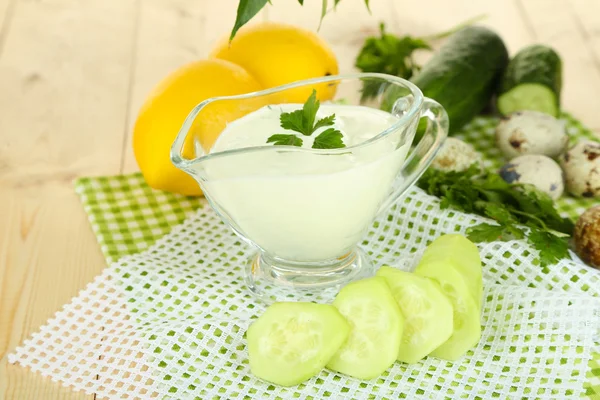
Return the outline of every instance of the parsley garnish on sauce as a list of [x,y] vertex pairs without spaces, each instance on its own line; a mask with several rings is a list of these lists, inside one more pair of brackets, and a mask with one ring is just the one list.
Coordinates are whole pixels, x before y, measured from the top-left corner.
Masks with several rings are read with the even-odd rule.
[[[313,89],[312,93],[304,104],[302,109],[296,110],[292,112],[285,112],[280,115],[280,126],[284,129],[293,131],[305,136],[311,136],[317,129],[333,125],[335,118],[335,114],[333,114],[315,121],[317,112],[320,106],[320,102],[316,98],[316,90]],[[333,149],[346,147],[343,141],[343,136],[341,132],[334,128],[328,128],[315,137],[312,148],[319,149]],[[267,143],[272,143],[275,145],[288,145],[301,147],[304,141],[296,134],[274,134],[267,139]]]

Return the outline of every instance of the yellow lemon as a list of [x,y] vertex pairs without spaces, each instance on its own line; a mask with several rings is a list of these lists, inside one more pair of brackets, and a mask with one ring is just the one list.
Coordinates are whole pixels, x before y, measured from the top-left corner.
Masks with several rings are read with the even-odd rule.
[[[216,96],[225,96],[253,92],[261,89],[260,85],[244,68],[224,60],[213,59],[196,62],[183,66],[163,79],[148,97],[139,112],[133,131],[133,149],[137,163],[147,183],[153,188],[188,195],[202,195],[198,184],[191,176],[175,167],[170,160],[170,148],[186,117],[195,106],[204,100]],[[210,148],[227,123],[257,109],[261,105],[241,100],[210,103],[196,118],[187,138],[183,156],[189,158],[194,157],[193,144],[194,136],[206,150]]]
[[[211,52],[210,57],[231,61],[241,66],[254,76],[263,87],[269,88],[304,79],[334,75],[338,74],[338,65],[335,55],[326,42],[313,32],[296,26],[281,23],[267,22],[241,28],[230,44],[228,37],[223,38]],[[312,91],[313,87],[305,87],[283,92],[281,102],[291,102],[304,103]],[[314,87],[320,100],[329,100],[333,98],[337,86],[333,84],[321,84]]]

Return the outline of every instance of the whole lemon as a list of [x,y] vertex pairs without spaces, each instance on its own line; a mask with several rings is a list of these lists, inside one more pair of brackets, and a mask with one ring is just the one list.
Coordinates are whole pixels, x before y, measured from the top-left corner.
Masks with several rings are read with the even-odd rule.
[[[300,80],[338,74],[338,65],[335,55],[327,43],[313,32],[293,25],[271,22],[265,22],[241,28],[229,44],[229,37],[223,38],[210,53],[210,57],[231,61],[241,66],[254,76],[263,87],[269,88]],[[283,92],[282,102],[293,102],[304,103],[311,93],[313,87],[304,87]],[[331,100],[336,92],[336,84],[322,84],[313,86],[317,90],[317,97],[321,100]]]
[[[260,90],[262,86],[243,68],[226,60],[212,59],[194,62],[181,67],[162,80],[146,99],[138,114],[133,131],[133,149],[137,163],[146,181],[153,188],[188,195],[202,195],[201,189],[198,184],[191,176],[175,167],[170,160],[170,148],[184,121],[192,109],[202,101],[215,96],[235,95]],[[187,138],[183,156],[189,158],[194,157],[193,142],[194,137],[206,150],[210,148],[227,123],[257,109],[260,105],[242,106],[240,101],[213,102],[202,110],[194,122]]]

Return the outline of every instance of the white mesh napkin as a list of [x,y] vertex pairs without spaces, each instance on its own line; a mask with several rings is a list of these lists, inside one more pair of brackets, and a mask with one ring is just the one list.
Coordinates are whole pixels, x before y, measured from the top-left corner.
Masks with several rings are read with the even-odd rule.
[[[598,296],[600,275],[577,261],[564,260],[540,274],[540,266],[534,265],[535,252],[522,241],[489,243],[479,246],[484,261],[486,286],[483,316],[483,334],[478,346],[457,362],[451,363],[429,357],[415,366],[397,363],[378,379],[362,381],[326,371],[296,387],[284,388],[256,379],[249,371],[244,333],[252,319],[264,309],[245,291],[242,275],[243,266],[252,251],[224,227],[209,207],[204,207],[145,252],[123,258],[108,268],[39,331],[8,357],[11,363],[19,363],[74,388],[109,398],[243,399],[252,398],[308,399],[489,398],[523,398],[561,399],[582,396],[585,375],[600,325],[600,304],[598,298],[581,294],[584,289],[594,296]],[[448,210],[440,210],[436,200],[414,188],[387,214],[378,219],[361,244],[377,265],[389,264],[408,270],[426,245],[442,233],[461,232],[482,218]]]

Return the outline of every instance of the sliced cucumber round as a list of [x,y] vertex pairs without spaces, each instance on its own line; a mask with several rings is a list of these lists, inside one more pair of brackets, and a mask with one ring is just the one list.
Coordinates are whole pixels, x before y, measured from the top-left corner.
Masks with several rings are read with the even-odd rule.
[[447,234],[439,237],[432,242],[426,249],[419,263],[445,262],[455,267],[464,277],[470,292],[474,297],[479,308],[481,307],[483,293],[482,270],[482,264],[479,251],[476,245],[464,236],[460,234]]
[[353,282],[342,288],[334,300],[333,304],[348,321],[351,326],[350,334],[347,340],[327,364],[327,368],[359,379],[369,380],[379,376],[395,362],[399,349],[403,330],[404,320],[399,307],[383,277],[372,277]]
[[497,107],[499,112],[504,115],[508,115],[514,112],[526,110],[539,111],[558,118],[559,113],[558,102],[556,94],[548,87],[540,84],[532,83],[523,83],[504,93],[499,96],[497,102]]
[[402,340],[397,359],[402,362],[409,363],[416,363],[425,357],[449,339],[453,331],[453,309],[450,300],[443,294],[439,285],[433,280],[383,265],[378,271],[376,275],[385,278],[388,285],[401,310],[405,320]]
[[453,332],[450,338],[431,353],[432,356],[452,361],[456,360],[463,356],[467,351],[476,345],[481,336],[481,332],[480,309],[470,291],[465,278],[457,269],[450,264],[443,262],[420,262],[415,271],[416,274],[432,279],[439,284],[443,293],[448,297],[452,304],[453,310]]
[[250,368],[252,373],[258,377],[270,382],[284,386],[291,386],[296,385],[312,377],[324,368],[329,359],[333,356],[348,337],[350,330],[349,324],[334,306],[322,304],[306,303],[281,302],[272,304],[247,330],[247,338]]

